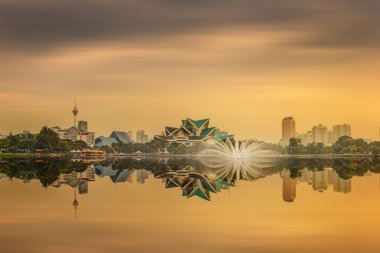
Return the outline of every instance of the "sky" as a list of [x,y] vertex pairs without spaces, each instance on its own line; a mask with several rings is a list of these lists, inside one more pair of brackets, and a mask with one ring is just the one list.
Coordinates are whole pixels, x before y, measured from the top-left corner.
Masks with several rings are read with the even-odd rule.
[[275,142],[281,138],[281,119],[288,116],[295,117],[297,133],[307,132],[314,125],[322,123],[331,128],[334,124],[347,123],[352,125],[353,136],[378,140],[380,123],[380,87],[378,83],[380,40],[380,2],[376,0],[281,0],[129,0],[0,0],[0,133],[19,132],[26,128],[36,133],[43,125],[69,127],[73,124],[72,110],[77,96],[79,113],[77,118],[89,121],[89,128],[98,135],[108,135],[113,130],[130,130],[145,129],[149,135],[158,134],[167,126],[178,126],[183,118],[211,118],[211,124],[236,135],[237,139],[252,138]]

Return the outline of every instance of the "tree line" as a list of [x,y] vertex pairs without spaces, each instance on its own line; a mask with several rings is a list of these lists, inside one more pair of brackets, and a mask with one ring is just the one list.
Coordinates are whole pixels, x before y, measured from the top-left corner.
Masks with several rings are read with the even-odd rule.
[[87,147],[87,144],[83,141],[73,141],[65,139],[60,139],[57,133],[47,127],[43,127],[38,134],[34,134],[30,133],[12,134],[12,133],[5,138],[0,140],[0,148],[1,152],[6,153],[29,153],[42,152],[46,153],[61,152],[68,152],[72,150],[80,150]]
[[286,154],[328,154],[326,153],[333,154],[371,154],[377,156],[380,154],[380,141],[368,143],[362,139],[355,139],[351,137],[347,136],[342,136],[331,146],[326,146],[322,143],[311,143],[307,145],[303,145],[300,138],[292,138],[289,140],[289,144],[285,149]]

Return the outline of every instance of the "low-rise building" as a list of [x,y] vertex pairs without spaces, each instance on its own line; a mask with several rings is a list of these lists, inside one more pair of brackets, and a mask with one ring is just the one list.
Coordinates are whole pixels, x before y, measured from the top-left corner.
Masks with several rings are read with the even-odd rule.
[[129,132],[117,131],[113,131],[110,135],[109,137],[101,136],[97,137],[95,140],[95,146],[101,147],[104,146],[112,146],[112,144],[117,143],[122,143],[126,144],[133,143],[133,141],[130,136],[131,135]]

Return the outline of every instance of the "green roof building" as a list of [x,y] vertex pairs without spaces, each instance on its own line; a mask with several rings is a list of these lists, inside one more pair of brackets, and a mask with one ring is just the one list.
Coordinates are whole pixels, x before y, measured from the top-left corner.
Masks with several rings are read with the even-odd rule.
[[162,140],[170,144],[174,142],[181,143],[188,145],[192,145],[193,143],[202,142],[206,141],[210,139],[214,139],[224,141],[227,139],[233,139],[235,135],[229,135],[228,133],[220,131],[217,127],[209,127],[210,119],[206,118],[206,119],[195,120],[188,118],[181,121],[181,125],[178,127],[165,127],[165,135],[156,135],[155,138],[156,139]]

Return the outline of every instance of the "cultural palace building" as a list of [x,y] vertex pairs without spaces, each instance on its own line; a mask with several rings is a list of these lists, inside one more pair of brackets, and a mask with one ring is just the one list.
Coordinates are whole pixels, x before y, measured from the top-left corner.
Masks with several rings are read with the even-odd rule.
[[227,139],[233,139],[235,135],[230,135],[226,132],[222,131],[215,127],[209,127],[210,119],[193,120],[189,118],[182,120],[180,127],[165,127],[164,135],[157,135],[153,138],[167,142],[168,144],[175,143],[179,143],[187,145],[191,145],[195,143],[204,142],[211,139],[219,140],[224,141]]

